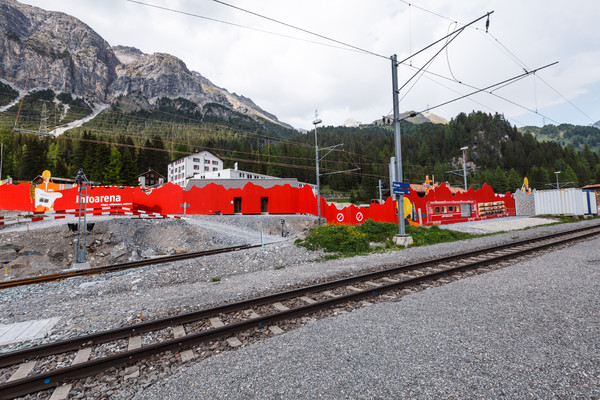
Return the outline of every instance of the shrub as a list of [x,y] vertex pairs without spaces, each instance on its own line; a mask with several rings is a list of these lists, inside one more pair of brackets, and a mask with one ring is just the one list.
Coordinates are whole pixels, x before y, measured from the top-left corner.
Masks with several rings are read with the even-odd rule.
[[338,252],[346,255],[350,255],[364,253],[369,250],[369,240],[366,234],[362,233],[355,226],[339,225],[324,225],[312,229],[310,235],[299,244],[311,250],[322,249],[327,252]]

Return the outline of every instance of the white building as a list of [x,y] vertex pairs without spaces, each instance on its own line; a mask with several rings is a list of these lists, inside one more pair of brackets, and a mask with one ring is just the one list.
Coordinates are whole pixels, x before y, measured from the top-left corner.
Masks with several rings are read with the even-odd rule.
[[168,165],[168,181],[185,188],[189,179],[190,179],[197,175],[208,173],[214,173],[223,170],[223,160],[214,154],[208,151],[201,151],[176,160],[172,162]]
[[212,171],[201,173],[196,174],[193,178],[200,179],[214,180],[217,179],[245,179],[249,180],[258,179],[280,179],[275,177],[256,173],[239,170],[237,168],[237,163],[235,163],[236,167],[233,169],[224,169],[216,171]]

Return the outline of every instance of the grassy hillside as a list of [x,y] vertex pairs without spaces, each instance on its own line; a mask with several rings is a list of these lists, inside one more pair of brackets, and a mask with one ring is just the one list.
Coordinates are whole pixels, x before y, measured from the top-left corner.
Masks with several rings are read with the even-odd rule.
[[557,126],[553,125],[545,125],[544,127],[526,126],[518,129],[523,133],[529,132],[534,135],[537,140],[541,142],[553,142],[563,146],[567,146],[571,145],[577,150],[582,150],[586,144],[596,153],[600,153],[600,129],[593,126],[583,126],[567,124],[562,124]]

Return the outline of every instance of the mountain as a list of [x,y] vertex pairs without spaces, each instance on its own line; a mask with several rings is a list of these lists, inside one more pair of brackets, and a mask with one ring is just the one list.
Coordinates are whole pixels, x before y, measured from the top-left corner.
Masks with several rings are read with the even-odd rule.
[[[405,120],[413,124],[417,125],[425,123],[442,124],[448,124],[448,121],[442,117],[429,112],[417,113],[414,111],[407,111],[400,114],[400,119]],[[393,115],[389,115],[385,117],[377,120],[373,122],[373,125],[379,126],[384,125],[389,125],[393,119]],[[411,114],[415,114],[414,116],[410,117]]]
[[257,106],[252,100],[220,88],[199,73],[188,69],[183,61],[171,55],[162,53],[146,54],[135,48],[122,46],[111,46],[98,34],[82,21],[63,13],[48,11],[11,0],[0,0],[0,81],[22,94],[29,91],[51,89],[56,93],[63,93],[82,100],[99,111],[114,103],[127,97],[141,109],[153,109],[160,98],[183,99],[196,103],[200,111],[208,104],[220,104],[220,113],[229,114],[226,110],[247,116],[257,121],[264,120],[288,128],[292,127],[279,121],[276,117]]
[[582,150],[586,144],[595,152],[600,153],[600,128],[597,123],[589,126],[584,126],[568,124],[553,125],[551,124],[541,127],[531,126],[526,126],[519,128],[519,132],[524,133],[530,132],[539,142],[547,141],[554,142],[563,146],[571,145],[578,150]]

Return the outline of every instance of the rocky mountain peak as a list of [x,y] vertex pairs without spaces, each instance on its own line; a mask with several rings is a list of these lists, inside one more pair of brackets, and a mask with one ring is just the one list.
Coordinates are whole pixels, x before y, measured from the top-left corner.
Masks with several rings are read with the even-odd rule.
[[0,0],[0,76],[18,87],[31,89],[33,85],[51,87],[60,91],[83,96],[91,94],[99,98],[105,96],[109,83],[116,78],[114,70],[119,63],[110,46],[105,40],[88,26],[77,19],[63,13],[46,11],[39,8],[22,4],[12,0]]
[[124,46],[118,45],[112,47],[113,51],[120,63],[125,64],[129,64],[137,61],[143,57],[147,55],[140,50],[134,47]]
[[175,56],[163,53],[146,54],[135,47],[119,46],[112,47],[98,34],[82,21],[63,13],[48,11],[11,0],[0,0],[0,78],[17,89],[26,90],[51,88],[56,92],[62,92],[85,98],[97,103],[109,103],[130,95],[135,97],[135,104],[142,107],[153,106],[159,98],[164,97],[174,99],[180,97],[198,104],[200,108],[209,103],[216,103],[254,118],[259,117],[284,126],[288,126],[279,122],[275,116],[264,111],[249,99],[229,92],[213,84],[199,73],[189,70],[184,62]]

